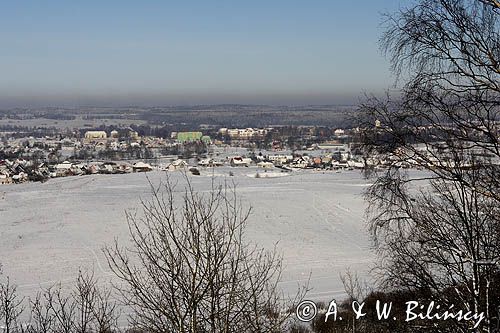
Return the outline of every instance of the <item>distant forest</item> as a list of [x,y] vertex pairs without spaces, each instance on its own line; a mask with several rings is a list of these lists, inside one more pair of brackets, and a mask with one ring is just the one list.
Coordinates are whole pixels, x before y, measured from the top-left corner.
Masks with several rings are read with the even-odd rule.
[[249,105],[200,105],[198,106],[157,107],[108,107],[54,108],[21,108],[0,110],[0,119],[14,119],[18,120],[35,119],[70,120],[111,120],[119,122],[121,120],[137,120],[154,126],[175,125],[180,125],[184,127],[195,128],[206,125],[212,127],[258,127],[292,125],[342,127],[351,127],[350,117],[356,108],[355,106],[271,106]]

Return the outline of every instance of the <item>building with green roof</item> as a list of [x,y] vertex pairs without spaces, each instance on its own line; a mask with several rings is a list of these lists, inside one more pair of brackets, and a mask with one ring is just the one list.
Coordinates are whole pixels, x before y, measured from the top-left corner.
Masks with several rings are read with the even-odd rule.
[[181,143],[198,141],[201,140],[203,135],[202,132],[181,132],[177,133],[177,141]]

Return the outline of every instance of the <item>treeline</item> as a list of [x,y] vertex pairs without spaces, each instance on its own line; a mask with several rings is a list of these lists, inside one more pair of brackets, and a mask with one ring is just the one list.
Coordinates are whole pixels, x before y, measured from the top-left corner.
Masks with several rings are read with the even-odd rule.
[[240,111],[189,111],[177,112],[179,111],[146,112],[142,114],[141,119],[153,124],[161,124],[166,123],[177,124],[187,124],[197,127],[204,124],[216,125],[220,127],[263,127],[275,125],[315,126],[322,125],[327,126],[344,127],[350,125],[349,115],[352,110],[346,111],[329,110],[327,111],[322,110],[314,111],[302,110],[298,111],[294,110],[249,110],[244,112]]
[[176,107],[126,108],[94,108],[90,109],[84,108],[77,109],[73,108],[67,109],[42,109],[32,110],[26,109],[0,110],[0,118],[21,120],[26,119],[34,119],[73,120],[80,118],[87,120],[109,120],[117,122],[122,119],[146,121],[148,124],[156,126],[172,125],[178,128],[186,125],[188,129],[198,128],[202,125],[209,125],[221,127],[263,127],[273,125],[295,125],[347,127],[351,124],[350,118],[356,107],[348,106],[289,107],[285,106],[281,107],[246,105],[228,105],[218,106],[209,106]]
[[23,138],[32,136],[33,137],[38,138],[46,136],[65,135],[71,134],[72,132],[68,130],[61,130],[54,127],[23,126],[17,125],[0,125],[0,132],[9,132],[8,136],[14,138]]

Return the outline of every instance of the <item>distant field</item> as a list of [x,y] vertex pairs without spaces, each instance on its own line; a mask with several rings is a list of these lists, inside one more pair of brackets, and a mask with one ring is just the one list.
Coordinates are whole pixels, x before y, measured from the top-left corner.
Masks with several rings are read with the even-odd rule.
[[[272,178],[251,178],[257,172],[256,168],[235,168],[223,167],[213,171],[202,170],[202,176],[190,176],[194,187],[201,192],[209,190],[212,175],[219,181],[230,180],[235,182],[244,203],[253,207],[248,230],[248,238],[270,249],[277,243],[284,256],[285,269],[282,286],[285,290],[292,291],[311,274],[311,298],[325,299],[343,294],[339,274],[349,267],[365,275],[373,259],[363,221],[364,205],[361,194],[368,185],[356,170],[341,173],[308,171],[293,173],[288,176]],[[73,281],[79,267],[93,267],[98,276],[110,278],[109,271],[101,251],[102,245],[111,243],[116,236],[122,242],[126,243],[128,239],[124,210],[138,207],[140,198],[148,198],[148,185],[144,174],[127,174],[123,175],[99,175],[53,179],[45,183],[28,183],[0,187],[0,259],[4,273],[17,283],[21,292],[26,295],[33,295],[41,285],[46,286],[58,281],[65,283]],[[165,175],[158,172],[147,174],[154,183]],[[174,172],[169,175],[181,185],[183,181],[180,174]],[[235,177],[229,177],[229,171],[234,173]]]

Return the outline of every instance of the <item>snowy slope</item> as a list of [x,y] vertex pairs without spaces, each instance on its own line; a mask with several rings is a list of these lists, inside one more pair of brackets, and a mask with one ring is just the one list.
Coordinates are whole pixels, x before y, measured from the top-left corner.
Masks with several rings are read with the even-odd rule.
[[[258,171],[254,168],[225,168],[202,170],[202,176],[190,176],[194,187],[200,191],[209,191],[212,174],[218,179],[234,181],[243,202],[253,207],[247,234],[250,239],[265,247],[272,248],[278,241],[278,249],[283,252],[285,267],[282,286],[287,290],[291,291],[312,273],[310,298],[328,299],[344,293],[338,276],[347,266],[365,275],[373,259],[363,221],[364,203],[361,195],[367,184],[356,170],[341,173],[310,171],[295,172],[283,177],[255,178],[247,176]],[[23,294],[32,295],[40,285],[48,285],[58,281],[65,283],[73,281],[79,267],[92,267],[99,276],[111,278],[105,259],[101,251],[103,245],[112,242],[115,237],[125,244],[128,240],[124,210],[139,207],[139,199],[148,197],[148,184],[144,174],[127,174],[123,175],[99,175],[53,179],[46,183],[30,183],[0,187],[0,262],[3,266],[3,274],[19,285],[19,289]],[[153,183],[165,176],[162,172],[147,173]],[[172,179],[182,184],[181,173],[169,172]],[[234,177],[228,177],[230,171],[234,173]]]

